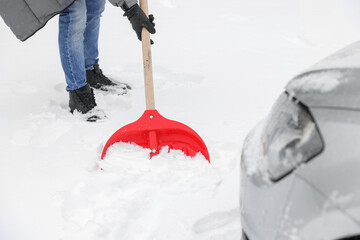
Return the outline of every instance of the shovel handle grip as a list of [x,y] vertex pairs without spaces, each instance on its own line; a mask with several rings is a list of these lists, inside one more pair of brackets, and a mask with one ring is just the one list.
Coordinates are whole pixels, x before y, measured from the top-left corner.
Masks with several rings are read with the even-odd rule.
[[[144,72],[145,90],[146,104],[146,108],[147,110],[151,110],[155,109],[154,90],[153,83],[152,62],[151,52],[150,39],[150,34],[145,27],[144,29],[143,27],[142,34],[142,42],[143,62]],[[146,0],[140,0],[140,7],[148,17],[148,1]]]

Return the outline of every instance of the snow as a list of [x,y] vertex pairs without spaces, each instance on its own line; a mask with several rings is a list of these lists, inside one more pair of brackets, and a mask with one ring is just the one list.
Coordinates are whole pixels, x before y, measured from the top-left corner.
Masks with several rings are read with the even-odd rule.
[[[360,20],[357,11],[359,4],[356,0],[285,1],[246,0],[206,1],[163,0],[149,2],[150,12],[155,13],[157,32],[154,38],[153,54],[156,108],[164,117],[182,122],[195,130],[204,140],[209,150],[211,165],[200,156],[191,159],[178,152],[162,153],[149,161],[146,150],[123,144],[113,146],[106,161],[99,162],[101,151],[108,138],[121,127],[139,118],[145,109],[141,55],[141,47],[126,18],[122,17],[121,10],[108,4],[102,23],[100,42],[100,64],[105,74],[117,80],[130,84],[132,88],[127,95],[121,96],[96,92],[97,105],[107,114],[107,120],[100,123],[90,123],[68,113],[67,106],[68,98],[58,54],[57,39],[57,18],[51,20],[45,27],[25,43],[18,42],[1,20],[0,27],[0,147],[0,238],[10,240],[37,239],[87,240],[134,239],[239,239],[241,234],[239,211],[239,168],[241,147],[246,134],[259,120],[263,119],[289,79],[312,64],[359,38]],[[104,171],[98,170],[103,163]]]
[[267,171],[266,166],[267,168],[267,164],[265,161],[265,148],[264,144],[263,133],[265,125],[265,120],[258,123],[256,127],[250,131],[243,143],[242,150],[242,156],[243,162],[246,172],[249,176],[258,175],[263,176],[264,180],[268,180]]
[[331,91],[338,87],[342,83],[344,83],[344,76],[341,72],[332,70],[328,70],[324,72],[315,72],[295,79],[290,82],[287,87],[290,92],[296,91],[307,92],[316,92],[320,93],[327,92]]
[[[64,202],[64,213],[67,224],[69,239],[80,239],[89,237],[89,231],[94,239],[172,239],[178,236],[178,229],[183,229],[187,239],[195,238],[196,234],[191,234],[185,230],[193,224],[193,220],[198,216],[197,212],[192,211],[192,203],[206,201],[212,198],[218,186],[222,180],[218,171],[209,164],[204,157],[200,156],[194,158],[186,157],[179,151],[172,151],[168,153],[167,149],[163,149],[161,153],[150,160],[148,156],[149,151],[129,144],[121,143],[111,146],[104,161],[99,162],[104,172],[98,172],[90,175],[78,183],[66,194]],[[200,223],[194,226],[195,231],[200,233],[212,230],[204,224]],[[237,216],[224,216],[224,220],[237,222]],[[179,218],[184,220],[179,222]]]

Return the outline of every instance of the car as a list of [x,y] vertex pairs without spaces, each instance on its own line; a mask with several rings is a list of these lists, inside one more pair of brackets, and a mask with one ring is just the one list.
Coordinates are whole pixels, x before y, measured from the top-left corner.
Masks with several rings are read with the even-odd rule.
[[241,157],[240,212],[243,232],[242,240],[353,240],[360,239],[360,40],[339,51],[291,79],[273,106],[268,116],[249,133],[244,141]]

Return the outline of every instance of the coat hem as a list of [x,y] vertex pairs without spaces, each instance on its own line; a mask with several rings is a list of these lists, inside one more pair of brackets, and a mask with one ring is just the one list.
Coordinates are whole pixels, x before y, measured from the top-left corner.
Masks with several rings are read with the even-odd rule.
[[24,38],[19,38],[20,41],[24,42],[34,35],[45,26],[48,22],[49,21],[54,17],[62,12],[73,4],[76,0],[73,0],[70,4],[61,10],[57,12],[56,12],[49,16],[49,18],[36,29],[33,33],[29,35]]

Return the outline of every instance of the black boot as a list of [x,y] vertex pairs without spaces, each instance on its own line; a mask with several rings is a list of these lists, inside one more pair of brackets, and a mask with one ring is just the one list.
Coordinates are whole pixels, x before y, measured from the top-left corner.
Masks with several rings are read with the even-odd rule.
[[[104,120],[106,117],[105,113],[100,109],[97,107],[93,90],[90,86],[89,84],[88,84],[83,87],[82,88],[71,91],[69,93],[70,98],[69,103],[70,112],[78,116],[82,119],[91,122],[95,122]],[[78,112],[82,114],[78,114],[75,112]]]
[[70,98],[69,102],[70,112],[72,113],[76,110],[84,114],[87,113],[95,107],[96,105],[94,93],[89,84],[85,85],[85,86],[75,90],[71,91],[69,91],[69,98]]
[[111,92],[115,93],[119,95],[122,95],[127,93],[127,89],[131,89],[129,88],[131,87],[126,84],[120,83],[119,84],[112,81],[109,78],[104,75],[98,64],[96,64],[92,70],[87,70],[86,73],[87,81],[91,87],[104,91]]
[[90,85],[92,87],[96,89],[102,89],[103,87],[110,86],[116,86],[117,84],[113,82],[103,74],[102,70],[100,69],[98,64],[96,64],[95,66],[94,64],[94,69],[86,71],[87,81]]

